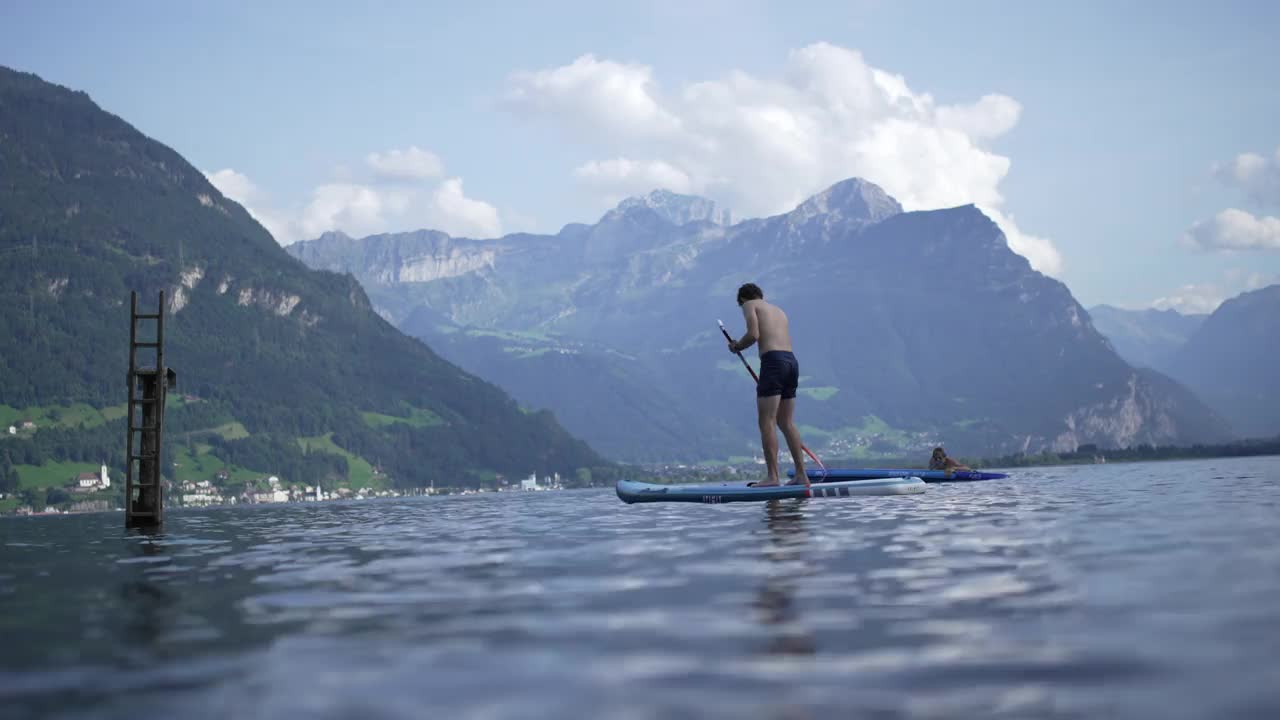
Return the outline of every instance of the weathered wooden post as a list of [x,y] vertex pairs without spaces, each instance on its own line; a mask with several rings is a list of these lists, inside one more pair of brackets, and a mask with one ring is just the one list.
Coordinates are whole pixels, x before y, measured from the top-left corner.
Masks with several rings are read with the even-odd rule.
[[[164,497],[161,475],[161,457],[164,413],[167,390],[176,387],[176,373],[164,365],[163,349],[164,329],[164,292],[160,291],[158,311],[153,314],[138,314],[137,292],[131,292],[131,318],[128,385],[126,483],[125,487],[126,527],[154,527],[162,524]],[[138,341],[138,321],[155,320],[155,341]],[[139,367],[137,353],[139,349],[155,349],[154,366]],[[139,441],[135,443],[135,434],[140,434]]]

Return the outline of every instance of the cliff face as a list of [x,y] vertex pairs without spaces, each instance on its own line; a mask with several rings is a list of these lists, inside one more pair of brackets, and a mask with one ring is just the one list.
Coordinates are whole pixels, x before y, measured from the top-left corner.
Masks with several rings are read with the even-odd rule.
[[289,252],[313,268],[342,273],[358,274],[376,284],[419,283],[459,276],[493,267],[498,251],[484,242],[454,239],[440,232],[422,231],[416,233],[371,236],[357,247],[351,238],[340,232],[326,233],[316,240],[291,246]]

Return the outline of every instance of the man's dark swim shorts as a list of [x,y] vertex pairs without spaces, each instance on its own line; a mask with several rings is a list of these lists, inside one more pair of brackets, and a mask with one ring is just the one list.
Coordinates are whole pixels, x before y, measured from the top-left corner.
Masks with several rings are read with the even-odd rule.
[[798,369],[798,362],[793,353],[789,351],[769,351],[761,355],[761,364],[757,389],[757,397],[767,397],[779,395],[784,399],[796,398],[799,374]]

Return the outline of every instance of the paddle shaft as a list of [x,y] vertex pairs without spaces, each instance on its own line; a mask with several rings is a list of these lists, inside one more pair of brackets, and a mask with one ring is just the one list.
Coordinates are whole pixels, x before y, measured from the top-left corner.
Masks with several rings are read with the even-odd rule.
[[[734,352],[740,359],[754,380],[759,384],[759,379],[756,373],[739,350]],[[825,466],[809,448],[802,443],[801,446],[803,450],[823,471],[825,476],[826,470]],[[723,335],[731,343],[735,342],[729,334],[722,322],[719,326]],[[805,480],[808,484],[807,472]]]
[[[753,379],[758,385],[759,379],[756,373],[740,351],[735,351],[735,353],[739,358]],[[725,326],[721,326],[722,333],[730,343],[734,342],[732,338],[724,327]]]

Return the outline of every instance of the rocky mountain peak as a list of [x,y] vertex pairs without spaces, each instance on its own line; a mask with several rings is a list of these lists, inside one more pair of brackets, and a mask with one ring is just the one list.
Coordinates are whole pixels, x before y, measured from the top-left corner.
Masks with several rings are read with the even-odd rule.
[[353,238],[348,235],[344,232],[340,230],[333,230],[322,233],[317,239],[318,242],[352,242]]
[[901,205],[878,186],[860,178],[849,178],[833,185],[803,202],[787,216],[793,225],[803,224],[817,216],[827,216],[833,219],[860,221],[867,223],[874,223],[903,212]]
[[629,197],[621,202],[604,217],[607,219],[614,215],[624,214],[640,208],[650,209],[666,221],[678,226],[694,222],[709,222],[719,225],[732,225],[733,217],[731,211],[720,206],[712,200],[698,196],[681,194],[664,189],[656,189],[645,195]]

